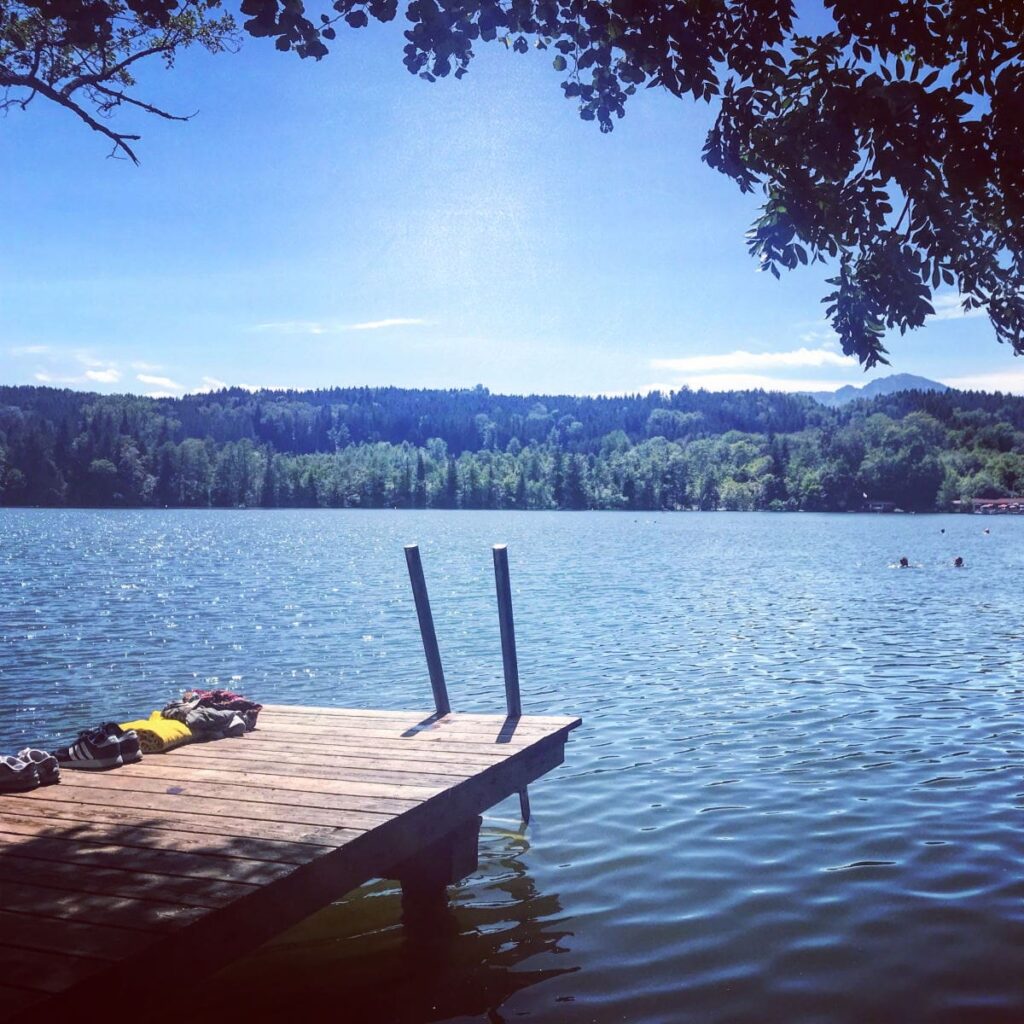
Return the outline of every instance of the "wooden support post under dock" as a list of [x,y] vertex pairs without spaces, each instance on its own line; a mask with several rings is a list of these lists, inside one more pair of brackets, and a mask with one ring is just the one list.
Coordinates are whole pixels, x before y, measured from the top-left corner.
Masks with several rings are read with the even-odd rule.
[[510,732],[505,716],[356,710],[277,706],[263,708],[257,730],[239,738],[187,745],[108,772],[63,772],[60,784],[0,797],[0,1020],[79,1020],[82,1006],[142,1006],[155,978],[184,963],[191,974],[213,972],[371,878],[399,874],[412,914],[418,899],[472,870],[480,814],[562,763],[567,735],[580,724],[579,718],[523,716]]
[[438,907],[447,904],[447,887],[466,879],[476,871],[478,866],[478,845],[482,817],[476,816],[464,822],[440,839],[418,851],[412,856],[381,872],[383,877],[398,879],[402,887],[403,922],[414,928],[431,921]]

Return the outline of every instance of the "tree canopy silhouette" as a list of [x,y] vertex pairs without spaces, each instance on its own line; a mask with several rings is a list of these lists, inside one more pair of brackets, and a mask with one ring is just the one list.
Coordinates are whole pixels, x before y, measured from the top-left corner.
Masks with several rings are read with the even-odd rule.
[[[717,105],[717,117],[704,143],[704,160],[747,192],[761,191],[763,206],[748,235],[749,252],[771,273],[820,261],[836,268],[824,303],[844,350],[869,367],[886,360],[885,333],[920,327],[933,312],[932,293],[944,285],[958,288],[965,309],[985,308],[999,340],[1024,353],[1024,6],[1015,0],[824,0],[827,31],[808,30],[790,0],[407,0],[404,64],[427,81],[468,72],[477,45],[494,41],[520,53],[536,48],[549,50],[564,93],[582,117],[609,132],[638,88],[655,87]],[[131,156],[130,135],[117,134],[101,118],[117,105],[131,104],[153,113],[172,116],[132,96],[124,76],[133,60],[152,51],[171,59],[175,47],[197,43],[223,49],[232,27],[229,17],[214,18],[219,0],[0,0],[0,87],[7,87],[7,105],[41,95],[69,107]],[[240,0],[245,30],[303,58],[321,59],[341,24],[356,29],[397,17],[399,0],[337,0],[330,6],[295,0]],[[168,46],[147,46],[146,39],[180,29],[183,16],[188,30]]]
[[175,0],[157,5],[128,4],[120,0],[83,0],[75,2],[45,0],[41,3],[0,0],[0,113],[15,107],[26,108],[40,96],[65,108],[112,142],[112,152],[138,162],[132,144],[141,136],[116,129],[109,120],[120,107],[129,106],[169,120],[189,120],[136,96],[135,67],[139,61],[159,57],[170,68],[179,52],[197,44],[215,53],[234,48],[237,39],[233,17],[219,12],[219,0]]

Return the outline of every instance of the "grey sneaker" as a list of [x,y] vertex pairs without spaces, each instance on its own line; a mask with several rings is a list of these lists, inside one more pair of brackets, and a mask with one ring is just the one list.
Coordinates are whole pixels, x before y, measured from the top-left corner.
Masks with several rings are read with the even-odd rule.
[[23,761],[20,757],[0,756],[0,793],[24,792],[38,787],[40,783],[37,767],[34,763]]
[[18,752],[17,758],[24,762],[34,764],[37,770],[40,784],[45,785],[60,782],[60,772],[58,760],[51,753],[35,748],[26,748]]

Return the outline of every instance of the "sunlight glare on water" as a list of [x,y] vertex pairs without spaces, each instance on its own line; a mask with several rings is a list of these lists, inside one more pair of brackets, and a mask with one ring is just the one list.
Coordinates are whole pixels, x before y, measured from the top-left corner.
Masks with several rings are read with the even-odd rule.
[[[514,800],[486,816],[479,873],[456,889],[447,925],[425,948],[400,928],[398,893],[390,882],[367,885],[189,994],[213,1015],[236,993],[297,1018],[329,1001],[369,1021],[830,1021],[1006,1022],[1024,1020],[1024,766],[1020,726],[1024,520],[1006,517],[709,514],[289,511],[276,512],[1,510],[0,520],[0,753],[65,740],[84,724],[146,715],[188,686],[216,682],[266,702],[429,709],[430,692],[401,545],[419,541],[454,709],[503,711],[503,682],[489,545],[509,543],[525,712],[582,715],[563,766],[531,788],[534,822],[521,834]],[[904,553],[919,569],[890,569]]]

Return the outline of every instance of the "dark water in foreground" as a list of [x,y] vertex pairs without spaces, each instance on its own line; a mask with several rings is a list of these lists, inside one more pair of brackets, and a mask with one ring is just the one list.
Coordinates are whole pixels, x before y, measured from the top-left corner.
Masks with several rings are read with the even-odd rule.
[[[398,893],[383,882],[357,892],[197,990],[177,964],[174,980],[188,985],[188,1010],[228,1020],[309,1019],[316,1012],[351,1021],[1007,1022],[1024,1020],[1024,762],[1020,708],[1024,671],[1024,519],[720,514],[277,512],[108,512],[0,510],[0,738],[4,752],[100,717],[148,711],[188,684],[215,679],[271,701],[379,707],[429,707],[430,695],[400,546],[420,540],[454,707],[501,711],[503,690],[489,544],[509,541],[526,711],[583,715],[562,767],[531,789],[535,820],[522,835],[513,802],[486,818],[480,872],[455,892],[450,918],[426,944],[410,940],[398,925]],[[908,572],[887,568],[903,553],[923,567]],[[964,572],[948,568],[956,553],[967,559]]]

